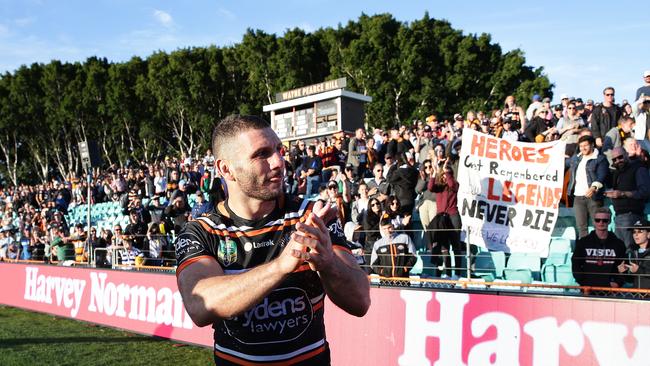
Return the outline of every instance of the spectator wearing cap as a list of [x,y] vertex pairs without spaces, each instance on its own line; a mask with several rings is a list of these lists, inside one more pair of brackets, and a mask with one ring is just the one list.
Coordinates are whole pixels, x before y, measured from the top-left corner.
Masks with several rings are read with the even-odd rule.
[[360,177],[364,177],[367,167],[368,162],[367,149],[365,137],[366,137],[365,130],[362,128],[358,128],[355,132],[355,137],[349,140],[348,149],[347,164],[350,164],[354,167],[356,176]]
[[144,240],[147,230],[147,224],[143,221],[141,216],[137,209],[131,209],[129,212],[129,223],[126,227],[124,231],[124,235],[130,237],[134,240],[134,246],[142,251],[144,248]]
[[605,155],[600,153],[594,146],[594,140],[592,136],[581,136],[578,141],[578,147],[579,153],[567,161],[570,172],[570,178],[568,186],[568,192],[573,198],[573,205],[575,214],[579,237],[587,236],[588,218],[593,218],[596,209],[603,206],[603,199],[604,185],[608,177],[609,169],[609,164]]
[[497,137],[511,141],[516,142],[520,140],[520,135],[518,130],[512,128],[512,119],[509,117],[504,118],[501,124],[501,127],[496,129],[495,136]]
[[68,260],[74,260],[74,247],[71,242],[69,237],[65,237],[63,231],[59,226],[55,226],[52,231],[52,240],[49,247],[56,251],[56,255],[59,265]]
[[637,89],[635,97],[635,100],[639,100],[642,94],[646,96],[650,96],[650,70],[646,70],[643,74],[644,85]]
[[534,116],[529,122],[526,128],[524,133],[529,142],[542,142],[546,141],[548,137],[557,131],[555,127],[549,126],[547,123],[546,116],[548,111],[541,109],[534,111]]
[[421,165],[425,160],[429,159],[429,151],[433,149],[436,142],[436,140],[434,136],[432,127],[430,125],[426,124],[419,133],[417,137],[417,141],[414,145],[414,150],[417,156],[418,164]]
[[596,147],[601,148],[603,145],[606,133],[617,125],[618,122],[622,115],[622,111],[620,107],[614,103],[615,99],[615,89],[612,87],[606,87],[603,91],[603,95],[604,99],[601,105],[594,107],[591,118],[591,129],[596,142]]
[[635,222],[629,229],[633,238],[633,244],[630,248],[629,252],[629,261],[623,264],[632,276],[633,278],[635,288],[639,288],[650,289],[650,222],[644,219],[642,219]]
[[615,223],[616,227],[615,232],[618,237],[623,240],[627,248],[630,248],[633,242],[632,234],[628,229],[635,222],[643,218],[645,205],[650,195],[650,176],[648,170],[638,160],[630,161],[626,152],[622,147],[615,147],[611,153],[614,169],[612,173],[612,190],[606,191],[605,196],[611,198],[615,214]]
[[213,206],[210,202],[206,200],[202,191],[198,190],[195,195],[196,195],[196,201],[193,207],[192,206],[191,217],[193,220],[211,211]]
[[534,114],[535,111],[538,110],[543,107],[543,101],[542,103],[541,98],[538,94],[534,94],[536,95],[533,95],[531,104],[528,107],[525,114],[527,119],[530,120],[533,118]]
[[650,94],[643,93],[636,101],[632,103],[632,116],[635,120],[634,137],[642,146],[645,150],[650,150],[650,144],[647,142],[650,138]]
[[388,214],[384,214],[381,219],[380,224],[380,230],[381,238],[374,243],[371,255],[370,262],[373,272],[385,277],[408,277],[411,269],[417,261],[415,246],[411,238],[407,235],[403,233],[396,233],[392,222]]

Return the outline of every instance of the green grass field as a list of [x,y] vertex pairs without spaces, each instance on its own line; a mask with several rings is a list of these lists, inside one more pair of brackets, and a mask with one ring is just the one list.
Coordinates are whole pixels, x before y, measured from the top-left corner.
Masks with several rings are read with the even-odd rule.
[[180,346],[171,341],[152,338],[113,329],[92,325],[88,323],[8,307],[0,306],[0,366],[21,365],[35,366],[40,365],[124,365],[208,365],[213,363],[211,349],[192,346]]

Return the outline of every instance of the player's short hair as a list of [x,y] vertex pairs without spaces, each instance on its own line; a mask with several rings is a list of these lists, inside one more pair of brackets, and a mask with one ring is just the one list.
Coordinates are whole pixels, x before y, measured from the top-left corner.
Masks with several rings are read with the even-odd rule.
[[271,128],[269,122],[257,116],[249,115],[230,115],[217,123],[214,128],[212,135],[212,149],[216,158],[223,158],[224,151],[220,148],[224,146],[233,138],[235,138],[244,132],[253,129],[258,130],[267,128]]

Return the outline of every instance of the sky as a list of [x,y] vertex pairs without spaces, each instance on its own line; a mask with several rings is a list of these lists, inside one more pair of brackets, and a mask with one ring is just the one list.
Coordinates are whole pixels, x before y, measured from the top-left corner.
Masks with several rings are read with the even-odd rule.
[[431,18],[448,20],[455,29],[474,34],[489,33],[505,52],[517,48],[524,50],[527,66],[544,67],[544,71],[554,85],[554,102],[558,102],[561,94],[601,101],[603,88],[610,85],[616,88],[616,100],[632,99],[637,88],[641,86],[643,72],[650,69],[650,23],[642,2],[625,0],[614,2],[548,1],[535,3],[518,1],[492,1],[346,0],[221,1],[195,0],[178,1],[130,0],[58,0],[0,0],[0,73],[12,72],[22,65],[28,65],[35,62],[46,63],[54,59],[69,62],[82,61],[91,56],[105,57],[111,62],[122,62],[134,56],[146,57],[158,50],[171,51],[181,48],[213,45],[222,46],[239,43],[247,27],[281,35],[288,29],[299,27],[309,32],[325,27],[334,27],[357,19],[363,13],[368,15],[390,13],[399,21],[408,22],[422,18],[427,10]]

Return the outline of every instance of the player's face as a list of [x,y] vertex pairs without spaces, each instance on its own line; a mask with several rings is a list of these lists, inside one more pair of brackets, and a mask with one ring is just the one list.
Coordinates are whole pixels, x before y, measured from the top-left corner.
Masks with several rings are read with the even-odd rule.
[[274,200],[282,194],[283,188],[285,161],[281,153],[282,143],[272,129],[266,128],[259,130],[251,129],[240,135],[237,142],[232,145],[237,147],[232,151],[235,162],[233,171],[239,188],[246,196],[264,201]]

